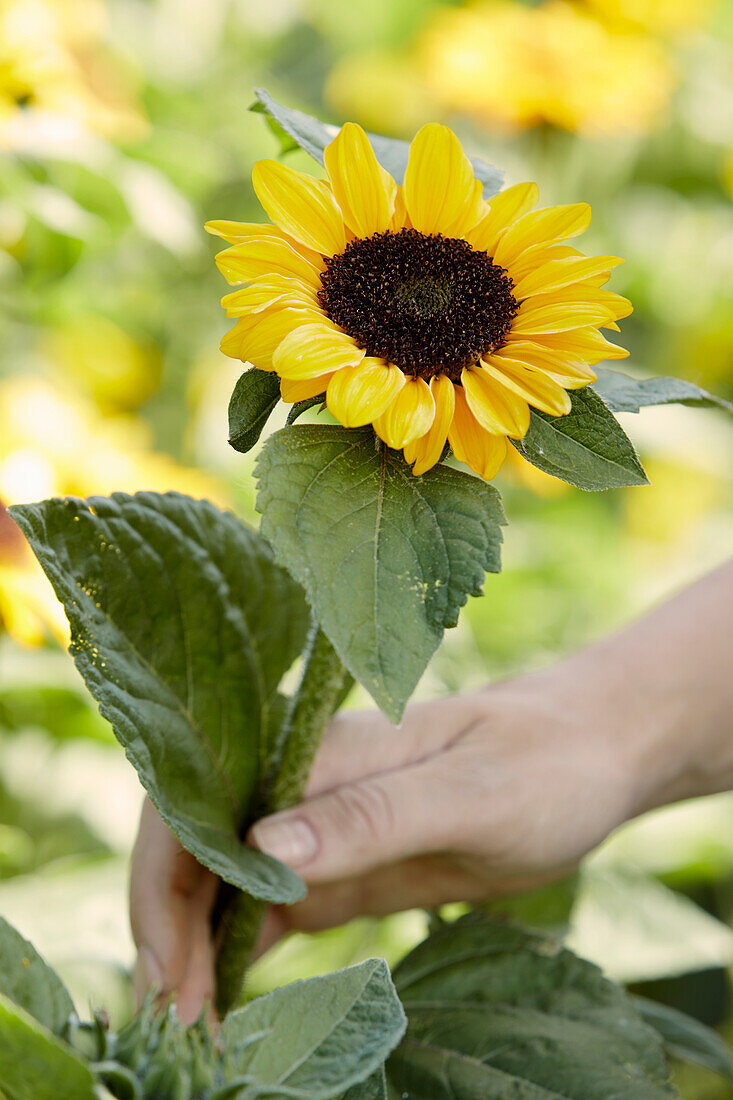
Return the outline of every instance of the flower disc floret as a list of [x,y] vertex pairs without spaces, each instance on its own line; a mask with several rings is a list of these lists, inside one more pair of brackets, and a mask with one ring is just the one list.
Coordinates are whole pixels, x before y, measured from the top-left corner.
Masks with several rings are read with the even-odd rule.
[[428,380],[442,372],[458,382],[462,370],[501,346],[520,305],[512,295],[512,284],[503,268],[494,264],[486,252],[473,249],[467,241],[436,234],[422,234],[411,227],[349,242],[342,254],[327,258],[317,298],[328,317],[354,339],[367,355],[394,363],[406,374]]

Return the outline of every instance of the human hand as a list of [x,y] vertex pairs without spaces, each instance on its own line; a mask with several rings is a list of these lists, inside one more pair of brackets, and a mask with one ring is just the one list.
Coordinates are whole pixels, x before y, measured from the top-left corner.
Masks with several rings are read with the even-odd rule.
[[139,952],[133,976],[137,997],[140,1002],[152,987],[163,998],[175,994],[178,1015],[187,1025],[197,1020],[203,1005],[212,1003],[214,991],[214,948],[211,930],[211,916],[220,880],[184,848],[158,815],[151,802],[146,798],[142,809],[137,839],[133,850],[130,887],[130,914],[133,937]]
[[293,929],[315,931],[343,923],[356,915],[380,915],[412,907],[434,907],[450,901],[471,901],[529,890],[565,873],[615,828],[640,808],[626,736],[598,711],[592,691],[584,699],[570,670],[559,665],[550,672],[497,685],[482,692],[409,707],[399,730],[376,712],[347,713],[334,719],[317,756],[304,801],[297,808],[257,822],[248,839],[298,871],[310,887],[306,899],[294,906],[273,908],[267,917],[261,949]]
[[[262,934],[260,952],[291,929],[316,930],[343,923],[352,917],[526,890],[569,869],[630,813],[630,786],[620,742],[603,728],[590,703],[583,707],[571,678],[559,667],[551,672],[498,685],[480,693],[410,706],[399,730],[376,712],[348,713],[334,719],[316,759],[304,801],[297,809],[262,820],[253,827],[248,840],[297,869],[309,885],[308,897],[296,906],[271,908]],[[185,851],[146,801],[133,857],[130,916],[139,954],[135,983],[141,996],[152,983],[165,995],[175,992],[181,1018],[190,1022],[213,993],[211,915],[219,881]]]

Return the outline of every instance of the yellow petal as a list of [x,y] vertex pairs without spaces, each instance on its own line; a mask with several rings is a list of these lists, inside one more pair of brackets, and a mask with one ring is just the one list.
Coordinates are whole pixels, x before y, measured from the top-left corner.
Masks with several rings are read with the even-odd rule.
[[483,181],[474,178],[473,192],[462,212],[450,228],[450,236],[464,239],[470,230],[480,219],[484,213],[486,205],[483,199]]
[[299,279],[307,285],[318,290],[321,285],[319,273],[325,266],[321,257],[316,265],[285,240],[274,236],[251,236],[216,255],[216,265],[231,285],[253,282],[261,277],[279,274],[286,277]]
[[290,403],[309,399],[324,394],[333,375],[332,372],[312,378],[303,380],[293,380],[281,378],[280,383],[281,394],[283,401]]
[[506,230],[500,239],[494,253],[494,259],[497,264],[507,267],[526,249],[541,243],[547,244],[573,237],[581,233],[587,228],[591,218],[591,209],[587,202],[547,208],[534,212],[525,214]]
[[512,323],[512,333],[517,334],[524,334],[528,335],[560,332],[588,325],[599,325],[612,318],[612,313],[606,306],[590,303],[567,303],[555,302],[538,304],[538,297],[523,302],[517,315]]
[[276,309],[269,312],[256,314],[240,318],[235,326],[222,340],[221,351],[230,357],[249,362],[260,369],[273,370],[273,353],[285,336],[297,329],[319,319],[318,315],[312,311],[305,310]]
[[435,402],[428,384],[422,379],[408,378],[385,412],[373,420],[375,432],[392,449],[400,449],[413,440],[425,434],[432,424],[435,414]]
[[492,214],[503,222],[503,226],[507,227],[532,208],[537,202],[539,195],[539,189],[536,183],[527,182],[517,184],[505,189],[494,196],[488,201],[489,209]]
[[336,419],[346,427],[357,427],[371,422],[385,411],[405,384],[407,378],[400,369],[379,359],[367,357],[355,366],[343,368],[334,374],[329,384],[327,395],[328,409]]
[[226,220],[216,220],[205,223],[204,228],[210,234],[221,238],[232,244],[239,243],[253,236],[275,236],[281,238],[287,237],[279,227],[271,223],[255,223]]
[[466,214],[467,209],[474,199],[474,173],[470,162],[465,155],[457,138],[449,128],[437,123],[429,123],[421,128],[411,143],[404,183],[405,201],[412,227],[425,234],[440,233],[450,235],[454,227]]
[[528,274],[535,271],[546,263],[554,260],[572,257],[585,258],[583,253],[571,246],[555,244],[551,245],[542,244],[526,249],[518,258],[507,265],[507,271],[512,280],[516,284]]
[[544,372],[565,388],[572,389],[579,388],[596,380],[597,376],[580,356],[569,353],[563,349],[543,347],[534,342],[518,340],[504,345],[499,355],[519,362],[532,369]]
[[345,223],[356,236],[362,238],[387,231],[394,213],[397,189],[395,181],[378,162],[366,133],[360,126],[348,121],[341,129],[336,138],[324,149],[324,160],[335,199],[341,210]]
[[553,370],[547,370],[546,373],[556,382],[565,389],[570,390],[582,388],[597,380],[597,374],[588,366],[575,361],[568,361],[563,366]]
[[586,278],[582,280],[582,285],[594,287],[603,287],[611,278],[611,271],[606,271]]
[[513,294],[516,299],[520,300],[536,294],[559,290],[574,283],[607,273],[613,268],[623,262],[621,258],[613,256],[601,256],[590,258],[573,257],[554,260],[538,268],[515,284]]
[[520,308],[520,314],[524,307],[542,307],[556,304],[563,308],[567,306],[594,305],[607,310],[612,320],[619,320],[633,312],[632,303],[627,299],[610,291],[581,282],[542,295],[538,294]]
[[[633,305],[629,299],[610,291],[598,288],[595,292],[592,299],[600,305],[607,305],[613,312],[613,323],[630,315],[633,311]],[[604,327],[611,327],[610,323]],[[615,330],[619,331],[617,327],[614,325]]]
[[405,202],[404,191],[403,187],[398,185],[396,194],[394,211],[389,228],[392,231],[397,232],[403,228],[410,227],[410,223]]
[[610,321],[612,322],[608,322],[601,326],[608,329],[613,331],[620,332],[620,328],[617,323]]
[[221,238],[232,244],[240,242],[250,236],[261,235],[268,229],[274,228],[262,223],[249,223],[227,220],[213,220],[205,223],[204,228],[210,234]]
[[320,311],[320,307],[314,290],[305,286],[302,282],[279,275],[271,275],[226,295],[220,301],[229,316],[245,316],[249,314],[261,312],[276,305],[280,307],[307,308]]
[[343,251],[346,243],[342,214],[328,185],[306,174],[290,168],[274,160],[262,160],[255,163],[252,175],[252,182],[259,201],[268,215],[279,227],[305,245],[325,255],[333,255]]
[[404,456],[407,462],[413,465],[413,475],[420,476],[433,467],[439,460],[445,446],[449,429],[453,419],[455,404],[455,386],[445,374],[431,378],[430,387],[435,403],[435,416],[432,425],[427,433],[414,441],[405,445]]
[[480,367],[470,367],[462,370],[461,381],[468,405],[474,417],[485,430],[494,434],[505,434],[517,438],[523,437],[529,425],[530,412],[526,401],[501,382],[489,376],[487,372]]
[[488,212],[466,235],[468,241],[476,249],[493,252],[497,244],[500,233],[535,205],[540,194],[536,183],[523,183],[512,186],[490,199]]
[[[566,353],[579,358],[592,365],[608,359],[619,359],[628,357],[628,351],[610,342],[596,328],[580,328],[575,330],[561,333],[549,333],[533,337],[532,344],[561,354]],[[506,345],[509,352],[513,355],[513,346],[515,341],[525,342],[527,338],[509,333]]]
[[353,339],[328,322],[306,324],[284,338],[273,354],[273,365],[279,376],[293,380],[305,380],[358,363],[364,358],[364,351],[356,347]]
[[496,475],[506,456],[507,450],[506,437],[502,434],[493,434],[487,431],[479,424],[469,408],[464,391],[459,387],[455,387],[455,407],[453,419],[448,434],[448,439],[455,457],[466,464],[485,480],[490,480]]
[[571,408],[571,400],[566,390],[545,373],[528,367],[519,361],[510,359],[501,355],[492,355],[483,360],[483,368],[493,379],[502,383],[531,405],[551,415],[558,416],[567,414]]
[[212,235],[220,237],[232,244],[238,244],[252,237],[274,237],[283,240],[317,266],[322,266],[322,256],[316,251],[304,245],[272,223],[254,223],[218,220],[205,223],[204,229]]

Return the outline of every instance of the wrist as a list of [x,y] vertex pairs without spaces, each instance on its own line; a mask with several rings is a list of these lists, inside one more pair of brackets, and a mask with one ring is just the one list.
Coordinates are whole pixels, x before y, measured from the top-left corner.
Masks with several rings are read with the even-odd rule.
[[624,633],[587,650],[563,663],[563,677],[585,696],[584,711],[588,719],[590,733],[605,741],[610,755],[616,758],[627,787],[627,820],[663,805],[728,789],[733,781],[733,753],[714,743],[706,701],[696,697],[699,693],[684,677],[638,653]]

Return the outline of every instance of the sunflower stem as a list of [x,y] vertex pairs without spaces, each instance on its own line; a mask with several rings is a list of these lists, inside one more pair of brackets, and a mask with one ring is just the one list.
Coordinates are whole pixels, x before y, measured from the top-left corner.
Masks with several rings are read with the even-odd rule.
[[[314,620],[306,643],[302,675],[287,712],[266,778],[260,817],[291,808],[302,799],[313,762],[324,731],[333,713],[343,702],[353,682],[325,634]],[[240,1001],[245,978],[267,908],[267,903],[237,890],[224,906],[218,925],[218,945],[216,961],[216,1010],[220,1019]]]

